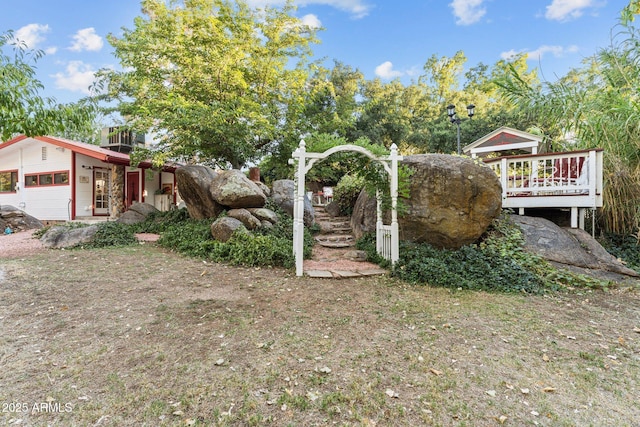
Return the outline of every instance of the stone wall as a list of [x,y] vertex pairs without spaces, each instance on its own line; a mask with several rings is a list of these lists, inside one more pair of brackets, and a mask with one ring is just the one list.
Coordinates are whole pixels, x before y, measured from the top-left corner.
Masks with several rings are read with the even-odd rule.
[[125,172],[125,166],[121,165],[111,165],[110,174],[110,189],[109,193],[110,197],[109,203],[110,209],[110,218],[118,218],[124,211],[124,194]]

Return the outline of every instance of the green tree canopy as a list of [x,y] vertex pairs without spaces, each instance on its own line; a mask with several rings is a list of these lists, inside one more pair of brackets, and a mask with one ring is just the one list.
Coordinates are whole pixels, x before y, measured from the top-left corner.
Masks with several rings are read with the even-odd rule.
[[151,130],[162,136],[162,141],[155,154],[157,161],[167,157],[193,159],[201,162],[228,163],[237,168],[271,150],[283,139],[287,129],[287,118],[301,108],[307,74],[306,59],[310,53],[310,44],[315,42],[315,30],[304,25],[292,15],[294,9],[290,0],[283,8],[251,9],[243,0],[186,0],[182,1],[142,0],[143,16],[136,18],[134,29],[125,29],[122,38],[110,35],[108,39],[115,49],[115,55],[120,61],[123,71],[103,70],[101,84],[107,88],[106,99],[119,101],[117,108],[133,129]]
[[29,136],[77,134],[86,134],[91,127],[95,116],[94,109],[90,103],[81,102],[76,104],[57,104],[54,98],[43,97],[38,93],[45,88],[36,77],[35,64],[43,55],[42,51],[29,49],[19,41],[15,40],[12,30],[0,35],[0,137],[3,142],[18,134],[24,134]]

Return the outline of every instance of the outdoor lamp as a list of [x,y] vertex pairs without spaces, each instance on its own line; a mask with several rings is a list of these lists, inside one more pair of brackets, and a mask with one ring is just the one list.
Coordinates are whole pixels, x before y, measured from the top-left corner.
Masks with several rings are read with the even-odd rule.
[[472,118],[474,114],[475,105],[474,104],[470,104],[467,106],[467,110],[469,118]]
[[453,104],[449,104],[451,105],[447,106],[447,113],[452,122],[454,121],[453,117],[455,116],[455,107]]
[[[447,109],[447,114],[451,122],[457,126],[457,152],[459,156],[461,154],[460,137],[460,125],[463,120],[456,116],[455,105],[451,104],[446,107]],[[470,103],[467,107],[467,113],[470,120],[475,114],[475,105]]]

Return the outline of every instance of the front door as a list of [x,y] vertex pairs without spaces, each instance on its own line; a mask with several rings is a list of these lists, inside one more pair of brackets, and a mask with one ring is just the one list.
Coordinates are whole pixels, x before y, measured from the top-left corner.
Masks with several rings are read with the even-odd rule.
[[94,204],[93,215],[98,216],[109,215],[109,171],[101,169],[94,169]]
[[127,172],[127,185],[126,206],[127,210],[134,202],[140,202],[139,179],[139,172]]

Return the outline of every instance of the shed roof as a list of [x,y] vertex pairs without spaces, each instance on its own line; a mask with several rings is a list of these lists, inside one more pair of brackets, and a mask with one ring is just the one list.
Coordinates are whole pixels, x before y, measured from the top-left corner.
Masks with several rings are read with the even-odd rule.
[[462,152],[474,154],[502,151],[515,150],[523,150],[531,153],[536,148],[539,146],[543,138],[540,136],[507,127],[500,127],[492,132],[464,147]]

